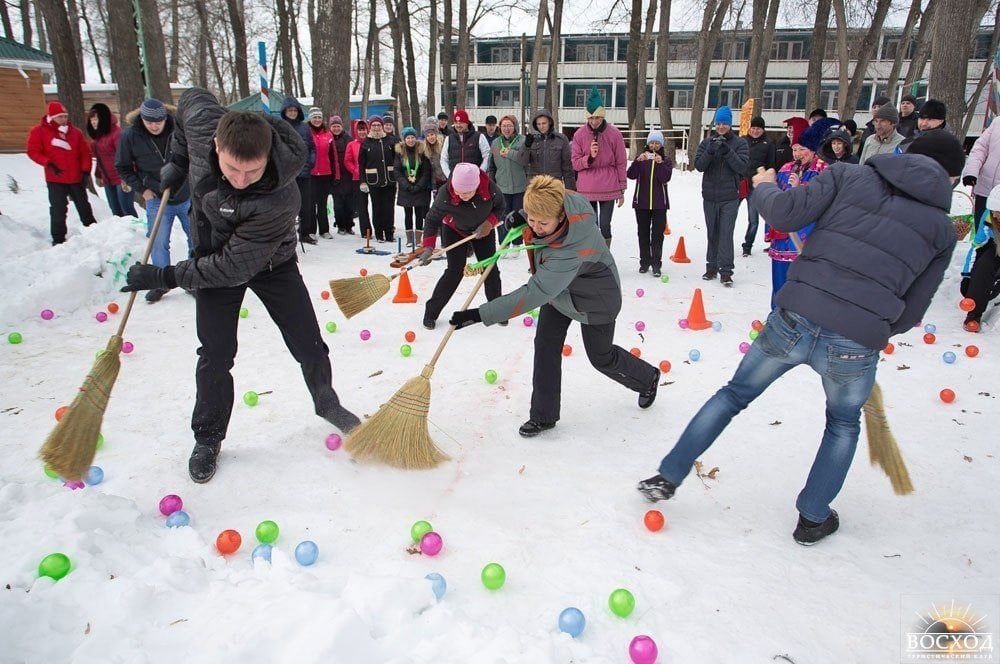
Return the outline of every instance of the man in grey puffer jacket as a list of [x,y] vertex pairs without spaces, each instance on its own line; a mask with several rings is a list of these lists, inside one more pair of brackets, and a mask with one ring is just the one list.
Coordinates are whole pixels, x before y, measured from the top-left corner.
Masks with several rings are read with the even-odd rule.
[[840,518],[829,506],[841,489],[852,461],[860,432],[860,412],[874,384],[879,354],[891,335],[906,332],[922,319],[950,261],[957,240],[948,216],[952,187],[964,165],[963,147],[953,135],[938,131],[914,140],[907,154],[873,156],[865,166],[836,163],[809,182],[809,186],[779,191],[772,171],[755,176],[755,200],[762,216],[777,230],[792,233],[815,221],[815,227],[776,298],[777,307],[728,384],[716,393],[699,411],[660,466],[658,474],[640,483],[638,489],[651,501],[667,499],[730,422],[780,376],[797,365],[807,364],[821,376],[826,397],[826,428],[808,479],[795,504],[800,518],[792,537],[800,544],[812,544],[837,530]]
[[233,380],[230,373],[237,349],[237,325],[245,292],[249,288],[261,299],[302,370],[316,413],[346,433],[360,421],[342,406],[333,388],[329,351],[322,339],[310,298],[297,266],[295,223],[300,201],[296,180],[306,160],[306,145],[293,127],[280,119],[247,112],[227,112],[209,91],[192,87],[180,97],[172,143],[172,159],[161,171],[161,187],[176,190],[190,178],[195,257],[169,267],[135,264],[128,274],[125,292],[179,286],[196,290],[196,326],[200,344],[196,375],[196,399],[191,423],[196,443],[189,462],[189,473],[194,482],[203,483],[212,479],[233,406]]
[[535,114],[532,121],[533,132],[526,132],[524,143],[525,150],[520,154],[518,161],[526,168],[529,182],[535,175],[549,175],[562,181],[567,189],[576,190],[576,173],[571,162],[571,145],[565,135],[555,129],[551,113],[546,109],[539,109]]

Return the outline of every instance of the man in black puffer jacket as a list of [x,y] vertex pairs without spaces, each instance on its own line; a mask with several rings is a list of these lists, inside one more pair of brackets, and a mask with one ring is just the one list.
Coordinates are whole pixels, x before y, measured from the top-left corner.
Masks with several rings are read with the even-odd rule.
[[760,116],[756,116],[751,119],[749,134],[746,139],[748,146],[748,165],[743,177],[746,181],[747,195],[748,225],[742,246],[742,256],[749,258],[759,225],[759,214],[752,200],[753,187],[751,180],[756,173],[758,168],[769,169],[775,168],[775,146],[767,137],[765,131],[766,127],[764,119]]
[[951,259],[957,239],[948,216],[952,187],[962,170],[965,155],[957,138],[939,130],[914,141],[907,155],[875,155],[863,166],[836,163],[811,180],[808,186],[779,191],[773,170],[755,176],[755,199],[761,214],[775,229],[790,233],[815,222],[815,227],[776,298],[777,306],[729,383],[707,402],[689,424],[674,448],[662,461],[658,474],[640,483],[638,489],[651,500],[667,499],[733,418],[785,372],[804,363],[821,375],[826,396],[826,428],[807,481],[795,504],[800,518],[792,537],[800,544],[812,544],[837,530],[840,518],[829,505],[840,491],[853,458],[860,431],[860,412],[874,384],[879,354],[891,335],[906,332],[922,319]]
[[329,350],[322,339],[310,298],[297,267],[295,219],[301,203],[295,181],[306,162],[307,147],[293,127],[280,119],[249,112],[227,112],[209,91],[192,87],[180,97],[172,143],[172,159],[161,171],[161,186],[173,190],[185,185],[190,175],[195,257],[168,267],[136,264],[128,271],[126,292],[180,286],[196,290],[196,329],[201,344],[196,372],[196,395],[192,424],[196,443],[189,462],[189,473],[194,482],[207,483],[215,473],[217,458],[227,430],[233,404],[233,380],[230,374],[237,348],[237,324],[246,289],[252,290],[261,300],[279,328],[292,355],[299,362],[317,413],[346,433],[360,421],[342,406],[333,386]]

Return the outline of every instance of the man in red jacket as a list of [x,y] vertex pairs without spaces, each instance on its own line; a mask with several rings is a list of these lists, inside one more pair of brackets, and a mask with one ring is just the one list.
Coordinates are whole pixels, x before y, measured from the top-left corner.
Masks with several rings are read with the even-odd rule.
[[32,128],[27,139],[27,155],[34,161],[44,167],[50,205],[50,226],[53,245],[64,243],[67,231],[66,222],[68,207],[67,197],[72,199],[83,225],[88,226],[96,222],[87,197],[85,178],[90,175],[92,164],[92,152],[81,131],[70,124],[68,112],[59,101],[51,101],[39,125]]

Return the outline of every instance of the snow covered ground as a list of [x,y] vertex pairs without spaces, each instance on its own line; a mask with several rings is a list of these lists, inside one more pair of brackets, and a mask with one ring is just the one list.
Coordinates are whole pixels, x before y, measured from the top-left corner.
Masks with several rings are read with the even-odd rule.
[[[196,341],[192,298],[175,291],[153,307],[140,301],[125,334],[136,348],[124,361],[104,423],[103,484],[74,492],[45,476],[36,455],[59,406],[69,402],[116,323],[94,320],[112,301],[123,304],[120,270],[142,252],[143,227],[109,215],[106,205],[93,199],[100,224],[83,231],[71,207],[69,243],[49,248],[47,205],[42,173],[22,155],[0,156],[0,459],[0,662],[239,662],[462,663],[628,662],[628,642],[639,633],[656,639],[662,663],[791,661],[800,663],[900,661],[901,595],[923,594],[940,601],[1000,593],[996,426],[1000,341],[994,328],[976,336],[962,331],[957,287],[963,242],[925,321],[937,325],[937,344],[924,345],[920,329],[897,338],[879,373],[891,421],[918,491],[907,498],[894,497],[887,479],[867,463],[865,441],[837,504],[842,530],[813,549],[793,543],[794,502],[819,443],[825,413],[819,380],[805,367],[790,373],[739,417],[702,461],[720,469],[714,480],[692,477],[663,509],[668,526],[656,534],[642,526],[647,505],[633,487],[652,472],[694,412],[734,372],[752,320],[766,318],[770,288],[769,261],[760,253],[738,261],[733,290],[700,281],[705,244],[698,174],[675,174],[666,256],[684,235],[692,264],[664,263],[669,284],[638,273],[633,214],[626,208],[615,212],[613,248],[624,280],[625,302],[615,339],[653,363],[673,363],[653,409],[640,412],[633,395],[602,377],[586,361],[577,325],[566,340],[575,350],[564,362],[562,421],[554,431],[530,441],[516,435],[529,406],[533,327],[473,327],[456,333],[432,377],[431,434],[454,460],[430,472],[408,472],[353,463],[345,452],[325,449],[330,426],[313,415],[302,377],[259,301],[248,293],[235,372],[237,403],[217,476],[205,486],[187,479]],[[358,255],[359,240],[337,237],[308,250],[300,262],[320,320],[340,326],[327,339],[342,400],[359,414],[369,414],[427,362],[445,327],[429,333],[420,326],[423,304],[442,268],[440,263],[412,272],[418,305],[380,303],[349,322],[320,293],[331,278],[387,269],[388,259]],[[410,524],[427,518],[445,541],[438,557],[408,554]],[[721,332],[679,330],[695,287],[703,287],[708,317],[723,324]],[[282,528],[270,565],[251,562],[255,525],[271,518]],[[169,530],[156,505],[168,493],[180,494],[192,526]],[[40,559],[57,550],[71,557],[73,570],[58,583],[36,575]],[[570,605],[586,614],[587,628],[577,640],[557,630],[557,616]],[[621,586],[635,593],[636,612],[622,620],[608,611],[608,595]],[[506,567],[507,585],[492,593],[480,584],[480,569],[494,560]],[[308,569],[295,563],[294,546],[307,538],[319,545],[319,561]],[[239,552],[223,558],[213,544],[227,527],[242,533]],[[528,277],[522,260],[500,262],[505,289]],[[448,592],[437,602],[425,574],[442,573]],[[237,397],[247,390],[269,391],[253,409]],[[417,332],[411,358],[399,355],[406,330]],[[950,406],[937,397],[945,386],[959,395]],[[982,349],[974,360],[961,351],[970,342]],[[488,368],[501,376],[494,386],[482,379]],[[8,174],[20,183],[20,194],[7,191]],[[12,330],[25,338],[19,346],[5,342]],[[946,349],[959,356],[952,366],[941,361]],[[692,348],[702,351],[699,363],[686,361]],[[175,227],[173,247],[185,246]]]

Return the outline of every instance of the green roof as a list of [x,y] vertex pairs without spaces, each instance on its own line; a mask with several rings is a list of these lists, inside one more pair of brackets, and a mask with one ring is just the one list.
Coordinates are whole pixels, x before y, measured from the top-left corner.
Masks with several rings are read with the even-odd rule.
[[0,60],[31,61],[52,65],[53,60],[50,54],[4,37],[0,37]]
[[[228,106],[229,110],[248,111],[258,112],[263,110],[263,105],[259,93],[257,93],[237,101]],[[274,89],[270,89],[268,99],[271,113],[280,114],[282,109],[282,105],[286,95],[279,90]]]

